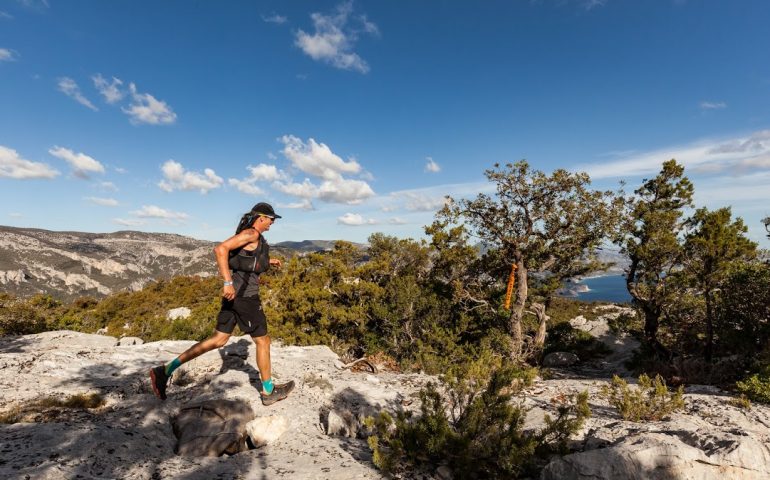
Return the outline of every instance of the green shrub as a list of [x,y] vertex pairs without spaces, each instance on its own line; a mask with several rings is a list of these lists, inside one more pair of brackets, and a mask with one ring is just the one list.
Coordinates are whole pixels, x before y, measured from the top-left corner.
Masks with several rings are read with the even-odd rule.
[[751,401],[743,393],[738,397],[734,397],[729,399],[727,403],[737,408],[745,410],[751,410]]
[[556,418],[546,417],[546,425],[541,431],[523,432],[526,410],[512,403],[512,387],[516,379],[529,376],[514,368],[506,367],[494,372],[484,390],[480,392],[464,382],[462,387],[449,387],[450,409],[445,408],[445,401],[435,385],[430,384],[420,392],[420,414],[415,418],[409,413],[399,412],[395,418],[383,411],[378,417],[367,419],[366,424],[372,434],[367,441],[373,452],[375,466],[389,473],[396,473],[406,468],[411,472],[434,469],[441,461],[448,461],[457,478],[517,478],[534,473],[551,453],[564,450],[568,438],[578,430],[590,413],[585,392],[571,398],[559,407]]
[[570,352],[575,354],[583,361],[608,355],[611,351],[607,346],[585,331],[572,327],[569,323],[565,322],[556,325],[549,330],[543,353],[546,354],[553,352]]
[[610,385],[602,387],[601,395],[609,401],[610,405],[616,408],[624,419],[636,422],[645,421],[655,421],[665,419],[673,412],[684,408],[683,387],[681,386],[674,392],[669,392],[668,388],[660,375],[656,375],[655,379],[650,379],[645,373],[638,378],[638,387],[630,387],[626,381],[615,375]]
[[762,403],[770,404],[770,366],[768,366],[758,373],[752,374],[740,381],[736,382],[736,386],[738,391],[750,399]]
[[7,301],[0,304],[0,335],[22,335],[39,333],[47,330],[47,324],[45,316],[40,313],[35,307],[22,300],[16,300],[12,301]]

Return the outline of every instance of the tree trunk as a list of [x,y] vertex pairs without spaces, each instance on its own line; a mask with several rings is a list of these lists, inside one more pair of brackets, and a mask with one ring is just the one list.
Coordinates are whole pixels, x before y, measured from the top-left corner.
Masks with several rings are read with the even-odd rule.
[[706,336],[705,357],[708,362],[711,362],[713,357],[713,342],[714,336],[712,304],[711,292],[707,290],[705,293],[706,317]]
[[516,282],[517,280],[516,291],[516,301],[513,307],[509,318],[512,343],[511,359],[517,362],[521,360],[523,344],[523,339],[521,323],[523,317],[525,305],[528,293],[527,278],[527,271],[522,259],[517,259]]
[[538,350],[542,348],[544,344],[546,333],[547,321],[551,318],[546,315],[546,309],[545,305],[538,303],[533,303],[532,307],[539,321],[539,327],[537,332],[534,338],[534,345]]
[[655,357],[661,360],[670,360],[671,355],[668,349],[657,339],[657,335],[659,326],[659,321],[661,313],[658,309],[643,303],[642,307],[645,317],[645,323],[644,327],[645,339],[647,343],[652,349]]

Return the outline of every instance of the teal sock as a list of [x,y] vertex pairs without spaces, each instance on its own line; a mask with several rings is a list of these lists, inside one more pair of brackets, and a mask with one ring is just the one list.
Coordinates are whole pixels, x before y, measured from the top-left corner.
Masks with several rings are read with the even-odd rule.
[[165,366],[165,371],[166,375],[170,377],[175,370],[182,364],[178,357],[174,359]]
[[262,382],[263,391],[269,396],[272,392],[274,387],[273,383],[272,378],[268,378],[270,379],[264,380]]

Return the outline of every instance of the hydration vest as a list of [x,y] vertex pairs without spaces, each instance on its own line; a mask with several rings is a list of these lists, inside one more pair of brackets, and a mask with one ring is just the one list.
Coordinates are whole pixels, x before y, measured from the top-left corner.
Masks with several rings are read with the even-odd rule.
[[237,249],[230,252],[228,264],[231,270],[246,272],[251,272],[259,274],[269,270],[269,245],[260,233],[258,247],[251,252],[242,248]]

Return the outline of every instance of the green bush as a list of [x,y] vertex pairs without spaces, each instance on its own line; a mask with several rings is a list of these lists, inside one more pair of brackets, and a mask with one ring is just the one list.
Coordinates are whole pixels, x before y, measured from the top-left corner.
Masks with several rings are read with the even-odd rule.
[[20,299],[15,299],[6,295],[0,303],[0,335],[22,335],[39,333],[47,330],[47,326],[46,317],[33,305]]
[[588,333],[582,330],[574,328],[568,323],[564,322],[554,326],[548,333],[543,353],[546,354],[553,352],[570,352],[575,354],[583,361],[608,355],[611,351],[607,346]]
[[683,387],[681,386],[674,392],[670,392],[661,376],[657,374],[654,379],[650,379],[645,373],[638,378],[638,387],[630,387],[626,381],[615,375],[610,385],[602,387],[601,395],[609,401],[610,405],[616,408],[624,419],[636,422],[664,420],[673,412],[684,408]]
[[517,478],[533,474],[551,453],[564,450],[569,436],[575,433],[590,414],[585,391],[559,406],[556,418],[546,417],[546,425],[541,431],[523,432],[526,410],[512,403],[512,386],[516,379],[528,376],[515,368],[507,367],[495,371],[482,392],[465,382],[459,392],[457,385],[448,389],[453,408],[448,413],[442,396],[435,385],[430,384],[420,392],[420,414],[415,419],[411,414],[399,412],[395,418],[383,411],[378,417],[367,419],[366,423],[372,434],[368,440],[376,466],[389,473],[396,473],[406,469],[411,472],[432,469],[442,461],[447,461],[458,478]]
[[742,380],[735,383],[738,391],[750,399],[760,403],[770,404],[770,366],[766,366],[761,372],[750,375]]

